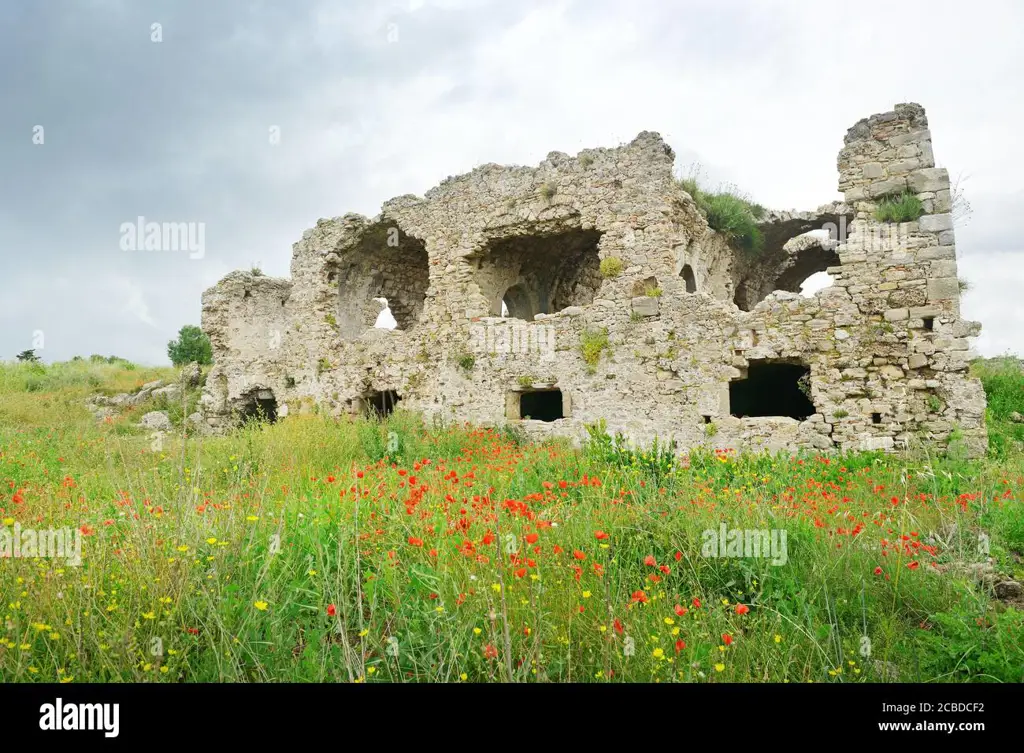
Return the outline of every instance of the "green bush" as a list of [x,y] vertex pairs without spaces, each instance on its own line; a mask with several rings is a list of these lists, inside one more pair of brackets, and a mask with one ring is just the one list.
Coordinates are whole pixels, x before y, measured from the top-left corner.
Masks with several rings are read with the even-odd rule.
[[879,222],[907,222],[917,220],[923,213],[923,204],[914,193],[907,192],[886,196],[881,199],[874,215]]
[[168,356],[174,366],[182,366],[194,361],[202,365],[212,365],[212,347],[208,337],[199,327],[192,325],[185,325],[180,329],[178,339],[168,342]]
[[592,373],[596,370],[596,366],[599,361],[602,351],[609,346],[608,330],[605,327],[600,329],[590,329],[584,330],[581,334],[580,351],[583,358],[588,367],[588,371]]
[[679,185],[692,197],[711,228],[723,234],[729,241],[750,252],[759,252],[763,246],[763,236],[757,225],[758,221],[764,217],[765,211],[761,205],[752,202],[736,192],[727,190],[714,193],[707,192],[700,187],[695,177],[689,177],[679,181]]
[[624,267],[622,260],[617,257],[608,257],[600,261],[599,271],[607,279],[615,278],[620,275]]
[[1020,360],[1011,355],[975,361],[972,365],[972,374],[980,378],[987,397],[986,423],[989,437],[989,455],[1001,459],[1018,449],[1019,443],[1024,443],[1024,423],[1013,422],[1010,415],[1015,412],[1024,415],[1024,369]]

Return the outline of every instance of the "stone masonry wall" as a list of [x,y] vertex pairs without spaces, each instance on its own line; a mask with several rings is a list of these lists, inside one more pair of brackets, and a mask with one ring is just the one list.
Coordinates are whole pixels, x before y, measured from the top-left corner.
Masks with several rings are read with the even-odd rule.
[[[672,174],[674,154],[656,133],[645,132],[620,148],[584,150],[574,157],[553,151],[537,168],[485,165],[416,196],[392,198],[373,220],[351,214],[319,222],[293,246],[291,281],[233,273],[203,295],[203,326],[213,341],[215,362],[204,397],[204,413],[211,431],[233,426],[254,390],[292,411],[318,406],[338,416],[358,413],[372,394],[394,389],[403,406],[435,419],[491,425],[517,421],[532,434],[583,437],[586,425],[601,419],[639,443],[673,436],[684,448],[698,446],[780,450],[895,449],[920,440],[943,446],[953,437],[972,455],[985,451],[984,393],[968,372],[968,341],[981,327],[960,317],[948,174],[935,167],[923,108],[908,104],[858,122],[848,133],[837,165],[844,199],[810,212],[768,212],[762,224],[766,248],[756,257],[733,249],[706,221]],[[812,403],[804,415],[737,415],[735,390],[765,363],[809,368],[804,390]],[[881,224],[873,218],[878,199],[903,189],[917,193],[926,211],[916,222]],[[519,398],[525,391],[561,389],[563,418],[549,422],[519,419]],[[835,283],[809,298],[794,292],[800,280],[826,268]],[[400,325],[396,330],[373,329],[380,295],[387,298]],[[609,344],[591,366],[580,351],[585,338],[606,331]],[[771,387],[749,393],[768,404],[783,392]],[[622,262],[617,276],[598,272],[604,259]],[[696,292],[687,292],[683,268],[692,273]],[[804,234],[828,229],[831,240]],[[500,316],[503,298],[511,316]]]

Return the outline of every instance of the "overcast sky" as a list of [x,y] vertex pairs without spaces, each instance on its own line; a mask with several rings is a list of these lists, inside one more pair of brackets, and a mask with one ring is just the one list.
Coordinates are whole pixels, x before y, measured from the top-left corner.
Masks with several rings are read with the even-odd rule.
[[[488,162],[534,165],[553,150],[567,152],[630,141],[640,130],[658,130],[677,152],[677,169],[699,162],[712,183],[734,182],[758,202],[773,208],[812,208],[837,198],[836,156],[847,128],[861,118],[911,100],[927,108],[937,162],[962,179],[974,215],[957,229],[961,274],[974,285],[963,301],[963,315],[984,323],[975,347],[984,355],[1024,351],[1024,243],[1012,224],[1024,217],[1024,96],[1024,4],[1017,2],[829,2],[825,0],[628,0],[323,0],[50,0],[0,3],[0,360],[34,345],[47,362],[94,353],[119,355],[147,364],[167,363],[166,344],[183,324],[200,322],[200,293],[233,269],[259,265],[267,274],[287,276],[292,243],[318,219],[354,211],[373,216],[392,195],[421,194],[444,178]],[[204,252],[123,250],[121,226],[141,216],[151,221],[204,223]]]

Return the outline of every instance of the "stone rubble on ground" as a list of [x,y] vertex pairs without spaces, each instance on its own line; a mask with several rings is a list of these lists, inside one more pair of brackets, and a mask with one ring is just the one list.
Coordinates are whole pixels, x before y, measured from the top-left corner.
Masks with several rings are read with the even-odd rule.
[[160,411],[151,411],[142,416],[139,422],[139,426],[147,429],[165,431],[170,431],[173,427],[172,423],[166,412]]

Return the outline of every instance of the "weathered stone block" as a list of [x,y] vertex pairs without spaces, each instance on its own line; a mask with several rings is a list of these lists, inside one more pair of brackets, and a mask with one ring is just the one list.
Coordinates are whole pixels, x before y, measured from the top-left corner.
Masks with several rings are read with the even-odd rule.
[[937,233],[953,229],[953,218],[949,212],[944,214],[922,216],[918,221],[919,227],[922,232],[933,232]]
[[938,192],[949,188],[949,180],[948,171],[944,168],[927,168],[915,171],[912,175],[908,176],[908,187],[917,193],[928,192]]
[[872,162],[870,163],[865,163],[862,167],[862,174],[865,179],[874,179],[881,178],[886,174],[881,164],[877,162]]
[[631,303],[632,311],[644,317],[653,317],[659,314],[660,308],[658,298],[646,296],[640,296],[632,299]]
[[955,277],[947,277],[943,278],[932,278],[927,281],[927,293],[929,301],[937,301],[953,299],[959,297],[959,280]]

